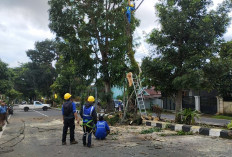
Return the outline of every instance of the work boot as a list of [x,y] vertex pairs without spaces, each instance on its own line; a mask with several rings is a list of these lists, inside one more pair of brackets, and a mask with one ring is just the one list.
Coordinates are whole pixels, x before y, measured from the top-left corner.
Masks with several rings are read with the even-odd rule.
[[87,144],[87,147],[91,148],[92,146],[93,148],[93,144]]
[[62,142],[62,145],[66,145],[66,142]]
[[70,142],[71,146],[73,144],[77,144],[78,142],[74,140],[75,141]]

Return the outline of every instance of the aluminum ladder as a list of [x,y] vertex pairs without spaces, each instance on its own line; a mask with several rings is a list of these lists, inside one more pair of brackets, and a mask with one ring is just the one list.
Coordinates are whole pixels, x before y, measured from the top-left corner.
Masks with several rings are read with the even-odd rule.
[[139,77],[138,78],[135,74],[135,78],[133,75],[132,80],[134,81],[132,81],[136,97],[136,103],[138,104],[136,104],[139,108],[140,114],[146,116],[147,114],[144,102],[144,98],[143,91]]

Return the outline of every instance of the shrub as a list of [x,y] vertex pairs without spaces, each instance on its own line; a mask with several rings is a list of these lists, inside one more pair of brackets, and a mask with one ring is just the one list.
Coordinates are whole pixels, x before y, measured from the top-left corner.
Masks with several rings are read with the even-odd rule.
[[163,110],[160,106],[156,105],[154,105],[153,108],[153,113],[154,111],[159,120],[161,119],[161,114]]
[[227,128],[232,130],[232,120],[227,126]]
[[188,125],[195,124],[195,118],[199,118],[199,114],[198,111],[194,110],[193,112],[193,110],[189,108],[190,109],[185,109],[181,111],[178,113],[181,117],[181,122]]
[[185,132],[181,130],[182,131],[179,131],[178,130],[177,135],[193,135],[193,133],[191,132]]
[[161,132],[161,128],[155,127],[151,128],[150,128],[146,130],[143,130],[139,133],[142,134],[147,134],[155,132]]

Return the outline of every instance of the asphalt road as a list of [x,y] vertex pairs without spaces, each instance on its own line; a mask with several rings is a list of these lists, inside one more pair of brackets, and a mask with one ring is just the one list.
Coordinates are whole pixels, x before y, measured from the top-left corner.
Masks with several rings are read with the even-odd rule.
[[[82,128],[78,125],[76,126],[75,135],[76,139],[79,143],[75,145],[69,145],[69,137],[67,137],[67,145],[65,146],[61,145],[62,127],[62,120],[61,111],[51,109],[47,111],[38,110],[26,112],[19,110],[15,107],[14,115],[10,119],[10,124],[7,125],[0,140],[0,157],[51,157],[56,156],[61,157],[65,156],[74,157],[80,156],[91,157],[131,157],[129,156],[138,157],[144,156],[147,157],[161,156],[159,157],[174,156],[182,157],[199,156],[231,156],[232,152],[232,140],[195,135],[185,136],[161,136],[157,133],[141,135],[140,131],[149,128],[144,126],[129,126],[111,127],[111,131],[113,134],[109,135],[106,140],[100,141],[93,139],[94,146],[91,148],[84,147],[81,142],[82,134]],[[161,133],[169,135],[166,131]]]

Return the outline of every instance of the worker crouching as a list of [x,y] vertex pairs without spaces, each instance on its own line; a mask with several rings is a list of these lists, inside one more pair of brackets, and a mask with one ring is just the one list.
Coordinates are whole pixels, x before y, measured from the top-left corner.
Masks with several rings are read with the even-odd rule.
[[105,120],[104,122],[104,118],[103,115],[100,115],[99,117],[99,121],[97,122],[95,135],[96,139],[100,140],[104,140],[109,133],[110,133],[110,129],[109,126]]

